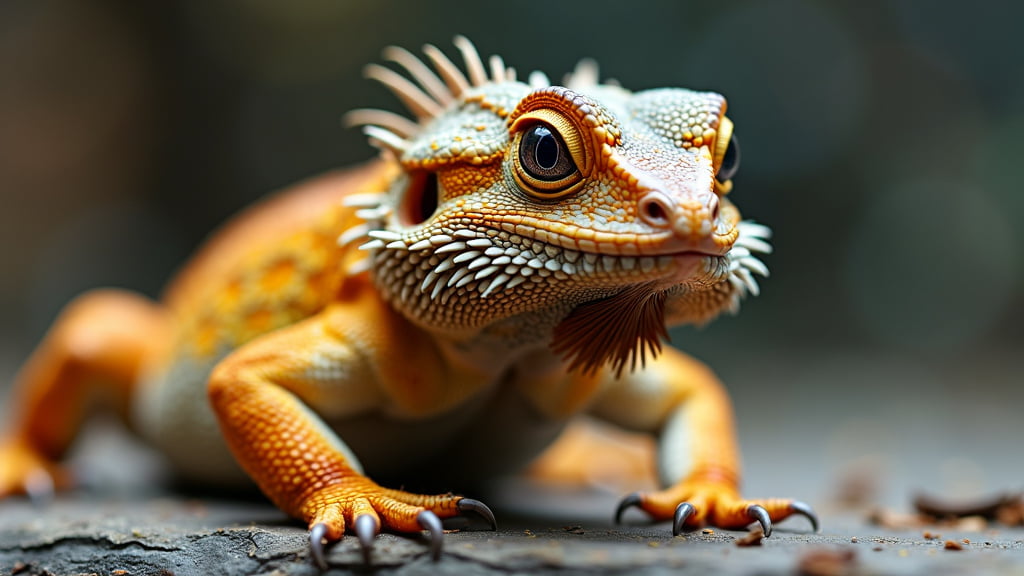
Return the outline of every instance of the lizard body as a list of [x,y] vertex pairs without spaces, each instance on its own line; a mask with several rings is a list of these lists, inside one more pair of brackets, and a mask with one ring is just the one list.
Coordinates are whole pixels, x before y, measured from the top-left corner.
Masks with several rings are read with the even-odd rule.
[[753,253],[769,251],[767,228],[744,220],[728,197],[738,156],[723,96],[674,88],[633,92],[598,81],[596,67],[585,60],[562,87],[536,72],[524,83],[497,57],[485,66],[468,40],[459,37],[466,73],[433,46],[424,50],[436,73],[409,53],[393,47],[384,54],[409,74],[371,65],[367,73],[393,90],[417,120],[377,110],[359,110],[350,117],[382,152],[381,159],[309,182],[249,209],[210,240],[171,284],[159,306],[124,292],[91,292],[70,305],[19,375],[16,422],[0,446],[0,496],[67,480],[56,461],[67,447],[81,418],[78,401],[99,386],[113,389],[130,421],[187,475],[205,482],[232,483],[251,478],[277,506],[310,525],[313,554],[322,564],[322,543],[354,531],[368,552],[375,532],[430,530],[440,551],[440,518],[471,511],[491,516],[484,504],[450,494],[427,496],[382,487],[374,479],[395,478],[406,484],[429,476],[471,480],[520,466],[540,451],[572,416],[585,412],[662,437],[660,463],[666,490],[628,496],[620,507],[638,506],[656,518],[674,518],[674,531],[706,523],[736,528],[758,520],[770,534],[771,521],[796,513],[813,517],[806,505],[788,500],[749,501],[738,495],[739,461],[728,397],[709,369],[675,350],[661,350],[667,324],[707,322],[758,289],[752,275],[768,273]]

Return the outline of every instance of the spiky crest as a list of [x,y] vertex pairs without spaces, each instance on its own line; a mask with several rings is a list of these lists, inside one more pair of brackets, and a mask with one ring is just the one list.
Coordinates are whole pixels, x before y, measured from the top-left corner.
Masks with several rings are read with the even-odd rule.
[[[634,256],[612,257],[560,248],[558,259],[540,242],[533,248],[508,244],[505,231],[494,237],[475,230],[458,230],[412,241],[402,234],[385,228],[385,220],[391,213],[386,192],[349,196],[344,204],[358,208],[357,216],[365,222],[347,229],[337,240],[342,246],[363,242],[359,248],[372,254],[385,249],[410,254],[415,260],[438,262],[413,281],[401,286],[401,301],[417,300],[425,306],[447,305],[455,289],[466,287],[483,299],[524,284],[530,285],[549,275],[566,278],[579,274],[605,273],[655,266],[655,258]],[[399,158],[426,125],[444,113],[470,90],[494,83],[515,82],[517,72],[499,56],[490,56],[486,67],[474,45],[460,35],[453,40],[464,62],[465,72],[433,44],[422,49],[430,65],[403,48],[391,47],[383,52],[384,59],[395,64],[409,76],[373,63],[366,68],[366,76],[383,84],[403,102],[416,120],[379,109],[357,109],[345,115],[346,124],[362,126],[371,144]],[[554,351],[568,360],[571,369],[590,372],[607,363],[618,373],[643,365],[647,355],[657,356],[666,333],[664,321],[665,294],[641,283],[609,298],[580,305],[556,328]],[[738,223],[739,236],[727,257],[728,283],[732,288],[726,309],[734,313],[746,294],[757,295],[760,289],[754,275],[768,276],[768,269],[754,254],[771,252],[769,228],[749,221]],[[601,83],[597,62],[584,58],[563,81],[569,89],[585,92]],[[553,84],[541,70],[529,73],[527,84],[534,89],[545,89]],[[374,259],[371,255],[348,269],[352,276],[367,271]],[[379,274],[386,274],[399,260],[378,260]]]

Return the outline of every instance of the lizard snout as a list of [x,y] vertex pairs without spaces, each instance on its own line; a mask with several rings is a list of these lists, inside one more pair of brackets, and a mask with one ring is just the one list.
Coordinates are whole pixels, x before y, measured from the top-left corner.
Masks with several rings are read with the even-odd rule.
[[704,194],[694,197],[675,198],[659,190],[650,190],[645,193],[638,203],[639,215],[640,219],[654,228],[673,231],[676,238],[692,243],[696,249],[708,249],[716,254],[722,250],[713,240],[720,216],[721,203],[718,196],[714,193]]

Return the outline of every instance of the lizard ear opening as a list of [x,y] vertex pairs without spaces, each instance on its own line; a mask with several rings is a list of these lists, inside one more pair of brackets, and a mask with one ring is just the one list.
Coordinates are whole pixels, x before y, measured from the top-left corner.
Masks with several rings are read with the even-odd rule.
[[408,187],[403,197],[398,211],[400,222],[403,226],[413,226],[421,224],[426,221],[436,212],[439,202],[439,188],[436,172],[421,171],[410,174]]

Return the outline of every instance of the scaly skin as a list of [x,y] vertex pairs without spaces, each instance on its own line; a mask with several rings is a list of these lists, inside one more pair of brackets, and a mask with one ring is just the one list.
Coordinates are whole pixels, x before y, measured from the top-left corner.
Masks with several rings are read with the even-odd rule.
[[636,93],[597,82],[596,67],[584,61],[563,88],[536,72],[524,84],[497,58],[486,69],[467,39],[457,38],[468,76],[432,46],[424,49],[439,76],[402,49],[386,51],[414,80],[373,65],[367,74],[391,88],[415,114],[416,122],[377,110],[357,110],[351,117],[383,152],[380,161],[315,180],[249,210],[213,238],[170,286],[161,305],[113,290],[87,294],[71,305],[19,375],[16,421],[0,446],[0,496],[66,482],[57,464],[81,420],[80,398],[108,387],[134,422],[188,476],[226,483],[240,476],[227,450],[277,507],[309,524],[314,556],[323,565],[322,544],[356,532],[368,556],[373,535],[382,529],[407,532],[429,529],[438,554],[441,519],[472,510],[490,517],[485,505],[450,494],[427,496],[385,488],[370,478],[382,474],[415,480],[445,473],[487,476],[488,465],[516,466],[544,446],[570,417],[586,411],[629,428],[660,434],[664,491],[627,496],[618,512],[635,505],[657,519],[674,518],[675,530],[705,524],[737,529],[757,519],[766,528],[793,513],[811,515],[804,505],[788,500],[747,501],[739,496],[739,460],[728,397],[708,368],[674,350],[661,350],[667,324],[707,322],[758,289],[752,275],[768,272],[751,252],[768,252],[768,229],[745,221],[728,198],[735,158],[725,100],[718,94],[669,88]]

